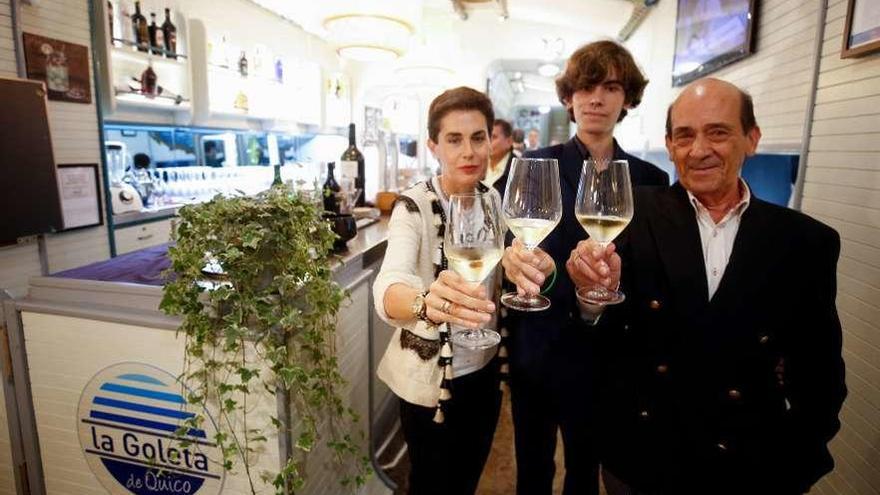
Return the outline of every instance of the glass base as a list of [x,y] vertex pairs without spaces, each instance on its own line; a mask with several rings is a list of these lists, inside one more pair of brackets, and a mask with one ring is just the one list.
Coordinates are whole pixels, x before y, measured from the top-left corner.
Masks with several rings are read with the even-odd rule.
[[502,295],[501,299],[501,303],[505,306],[512,309],[525,312],[529,312],[542,311],[548,309],[551,305],[550,300],[546,297],[541,295],[529,296],[520,296],[515,292],[509,292]]
[[577,298],[581,301],[589,304],[602,306],[611,305],[622,303],[625,299],[624,293],[619,291],[611,291],[601,287],[595,288],[581,288],[576,291]]
[[452,332],[451,340],[455,345],[471,349],[476,349],[481,350],[493,347],[500,343],[501,337],[499,333],[492,330],[482,329],[473,330],[467,329],[465,330],[457,330]]

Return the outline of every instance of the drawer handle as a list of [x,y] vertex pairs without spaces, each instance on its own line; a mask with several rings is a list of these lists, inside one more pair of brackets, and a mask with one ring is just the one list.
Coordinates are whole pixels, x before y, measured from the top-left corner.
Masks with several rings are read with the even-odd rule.
[[137,240],[141,241],[146,240],[147,240],[153,237],[153,234],[149,234],[147,235],[141,236],[137,236]]

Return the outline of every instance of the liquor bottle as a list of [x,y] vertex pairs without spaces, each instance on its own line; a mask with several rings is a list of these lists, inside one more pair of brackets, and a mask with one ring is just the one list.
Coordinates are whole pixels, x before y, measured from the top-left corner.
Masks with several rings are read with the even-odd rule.
[[242,51],[238,64],[239,66],[239,71],[242,77],[248,77],[248,63],[245,51]]
[[148,32],[150,41],[151,53],[158,55],[162,55],[164,47],[164,36],[162,30],[156,23],[156,13],[150,13],[151,18],[151,22],[148,28]]
[[354,178],[354,185],[361,192],[356,202],[356,206],[364,206],[365,163],[363,154],[358,150],[355,140],[355,123],[349,123],[349,146],[343,153],[340,159],[342,176]]
[[164,38],[164,48],[168,57],[175,59],[177,58],[177,38],[176,27],[172,22],[170,16],[170,9],[165,7],[165,20],[161,27]]
[[141,93],[148,98],[153,98],[157,95],[158,77],[152,67],[152,61],[141,75]]
[[149,50],[150,39],[149,34],[149,29],[146,17],[141,14],[140,5],[140,1],[135,1],[135,13],[131,18],[134,35],[134,39],[139,51],[146,52]]
[[327,177],[323,186],[323,200],[325,212],[326,211],[338,214],[340,212],[337,194],[341,191],[341,189],[334,176],[335,163],[330,161],[327,165]]

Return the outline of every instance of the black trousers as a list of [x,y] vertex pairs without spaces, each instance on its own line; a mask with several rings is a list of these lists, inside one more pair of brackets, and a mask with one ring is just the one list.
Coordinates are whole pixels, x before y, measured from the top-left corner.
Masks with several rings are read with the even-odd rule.
[[563,443],[565,464],[564,495],[595,495],[599,494],[597,448],[593,427],[593,413],[594,409],[591,379],[594,372],[591,368],[590,358],[584,355],[584,343],[573,341],[569,347],[558,347],[542,361],[541,366],[517,366],[512,363],[510,380],[512,413],[514,426],[517,469],[517,495],[551,495],[555,468],[554,458],[557,441],[557,431],[561,432]]
[[435,408],[427,408],[400,400],[400,417],[411,463],[408,493],[412,495],[470,495],[474,493],[490,451],[500,411],[501,397],[499,386],[498,364],[496,358],[479,371],[452,380],[452,398],[449,402],[444,423],[434,423]]

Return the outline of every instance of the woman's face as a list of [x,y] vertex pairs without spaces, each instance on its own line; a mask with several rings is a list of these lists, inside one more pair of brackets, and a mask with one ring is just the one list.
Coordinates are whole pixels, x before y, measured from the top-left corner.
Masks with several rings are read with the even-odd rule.
[[481,112],[474,110],[453,110],[440,120],[440,132],[436,143],[429,139],[428,146],[436,159],[440,162],[444,188],[450,193],[471,191],[484,176],[490,152],[490,142],[486,118]]

